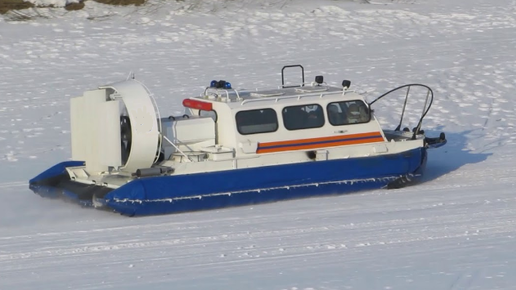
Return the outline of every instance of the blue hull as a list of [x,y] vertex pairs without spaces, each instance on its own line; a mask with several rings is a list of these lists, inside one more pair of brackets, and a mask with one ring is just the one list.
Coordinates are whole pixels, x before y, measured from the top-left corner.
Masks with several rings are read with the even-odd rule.
[[[283,200],[337,194],[342,194],[385,187],[402,187],[417,180],[423,174],[427,155],[425,147],[394,155],[323,161],[314,161],[298,164],[279,165],[256,168],[231,170],[216,172],[143,178],[132,181],[116,189],[103,194],[99,201],[111,209],[125,215],[134,216],[164,214],[203,210],[271,202]],[[71,187],[52,186],[46,181],[63,173],[65,167],[79,165],[83,163],[65,162],[51,168],[30,181],[30,189],[43,196],[52,197],[62,196],[86,205],[92,201],[80,196],[96,191],[96,186],[84,189],[79,194]]]

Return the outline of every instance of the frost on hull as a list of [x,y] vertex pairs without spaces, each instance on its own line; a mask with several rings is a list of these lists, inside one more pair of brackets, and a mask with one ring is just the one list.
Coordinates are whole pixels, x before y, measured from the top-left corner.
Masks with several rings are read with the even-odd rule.
[[296,198],[345,193],[381,187],[398,188],[409,184],[421,177],[426,163],[426,148],[440,147],[446,143],[444,135],[434,138],[425,137],[421,128],[423,117],[428,113],[433,97],[429,87],[420,121],[413,131],[400,130],[405,112],[404,105],[400,125],[394,130],[383,130],[372,112],[370,105],[385,95],[368,104],[362,96],[348,89],[350,81],[343,81],[343,88],[326,86],[321,75],[311,84],[304,83],[304,69],[300,66],[287,66],[282,69],[301,68],[301,85],[289,86],[283,81],[280,89],[245,91],[235,91],[227,81],[213,81],[199,97],[188,98],[183,101],[186,111],[186,115],[161,118],[151,94],[143,84],[132,80],[101,87],[71,101],[72,157],[75,161],[60,163],[31,180],[30,189],[45,197],[64,197],[82,204],[111,209],[129,216],[174,213],[270,202]]

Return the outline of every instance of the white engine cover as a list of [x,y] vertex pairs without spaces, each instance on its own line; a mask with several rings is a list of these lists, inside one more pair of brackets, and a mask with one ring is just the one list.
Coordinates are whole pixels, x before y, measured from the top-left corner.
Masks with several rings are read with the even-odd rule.
[[84,96],[71,99],[71,128],[72,160],[86,161],[86,170],[89,172],[100,172],[107,171],[109,167],[117,167],[121,165],[120,129],[119,106],[119,101],[106,102],[107,94],[105,90],[95,90],[85,92]]
[[[208,117],[190,117],[192,118],[162,119],[163,133],[166,138],[174,143],[180,150],[191,151],[201,150],[201,148],[215,145],[215,124],[212,118]],[[168,158],[170,154],[174,153],[176,148],[167,142],[163,142],[163,147],[165,151],[165,157]]]
[[[151,96],[147,89],[139,82],[134,79],[100,87],[99,89],[85,92],[83,96],[72,99],[71,106],[72,158],[76,160],[82,160],[86,162],[86,171],[93,173],[108,171],[110,167],[131,173],[138,169],[151,167],[157,156],[160,139],[158,122],[159,118]],[[124,104],[127,110],[131,126],[131,149],[126,163],[122,165],[121,148],[120,117],[120,103]]]

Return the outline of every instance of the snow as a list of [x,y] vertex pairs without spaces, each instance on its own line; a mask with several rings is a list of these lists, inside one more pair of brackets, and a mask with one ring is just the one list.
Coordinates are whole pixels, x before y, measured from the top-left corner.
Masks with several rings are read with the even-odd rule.
[[[112,7],[88,1],[84,10],[70,12],[41,8],[6,14],[0,21],[0,221],[0,289],[392,289],[513,289],[516,282],[516,166],[515,98],[516,76],[516,2],[511,0],[476,0],[274,1],[153,1],[142,7]],[[28,189],[28,180],[46,168],[70,157],[69,99],[89,89],[125,78],[131,70],[155,95],[162,115],[182,114],[181,99],[198,93],[213,79],[226,79],[239,88],[278,86],[280,70],[284,64],[304,64],[309,79],[320,73],[333,85],[349,78],[355,90],[366,93],[370,99],[401,84],[417,82],[431,86],[436,93],[434,104],[422,128],[432,134],[447,132],[448,145],[430,152],[425,183],[399,190],[380,190],[341,196],[307,199],[247,207],[155,217],[129,218],[58,201],[39,198]],[[384,102],[382,120],[394,125],[400,106]],[[18,21],[20,14],[30,19]]]

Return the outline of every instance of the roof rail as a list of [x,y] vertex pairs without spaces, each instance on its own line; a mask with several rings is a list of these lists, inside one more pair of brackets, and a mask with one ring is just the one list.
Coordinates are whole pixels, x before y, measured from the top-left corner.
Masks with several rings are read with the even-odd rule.
[[[254,102],[269,101],[274,100],[272,101],[277,102],[281,100],[290,99],[294,99],[301,100],[302,98],[309,97],[315,97],[322,98],[327,95],[334,95],[339,92],[335,91],[330,91],[332,92],[318,93],[312,93],[300,94],[292,96],[274,97],[276,98],[268,97],[270,98],[250,99],[246,99],[241,102],[241,105],[244,105],[248,103]],[[344,95],[344,93],[341,94]]]
[[234,92],[236,96],[236,100],[240,100],[242,99],[240,96],[239,92],[235,89],[223,89],[210,87],[206,87],[204,91],[201,96],[202,97],[211,96],[209,95],[214,95],[217,97],[223,97],[224,93],[229,101],[230,99],[230,91]]

